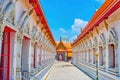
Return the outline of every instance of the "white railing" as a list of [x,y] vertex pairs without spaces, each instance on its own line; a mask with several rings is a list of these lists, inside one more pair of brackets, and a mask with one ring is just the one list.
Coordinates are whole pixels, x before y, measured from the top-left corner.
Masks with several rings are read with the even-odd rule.
[[[28,71],[23,71],[22,74],[22,80],[31,80],[30,77],[31,77],[31,73],[27,72]],[[31,78],[34,80],[39,80],[39,78],[38,78],[34,76],[34,77]]]

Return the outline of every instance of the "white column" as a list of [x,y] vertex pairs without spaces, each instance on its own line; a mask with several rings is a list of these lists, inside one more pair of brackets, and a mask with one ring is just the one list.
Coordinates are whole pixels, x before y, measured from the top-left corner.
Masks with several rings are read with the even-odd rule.
[[90,49],[90,64],[92,64],[92,49]]
[[31,48],[29,52],[31,55],[31,61],[30,59],[31,63],[30,61],[31,66],[31,70],[34,69],[34,42],[31,41]]
[[15,49],[16,48],[17,48],[15,54],[16,52],[16,57],[17,55],[16,59],[17,63],[16,61],[16,76],[17,80],[21,80],[21,60],[22,46],[22,36],[21,38],[22,35],[17,33],[17,41]]
[[118,66],[119,74],[120,77],[120,59],[119,61],[120,57],[120,45],[119,43],[117,50],[117,52],[118,56],[117,54],[118,59],[117,57],[118,62]]
[[74,53],[74,63],[76,66],[76,53]]
[[46,56],[47,54],[47,63],[49,59],[48,60],[49,53],[48,55],[48,51],[45,52],[47,52]]
[[91,50],[91,59],[92,57],[91,62],[93,66],[94,58],[93,47]]
[[45,49],[43,49],[43,61],[45,65]]
[[41,65],[43,65],[44,57],[43,48],[41,48]]
[[38,44],[36,48],[37,48],[37,55],[36,53],[37,57],[37,69],[39,66],[39,58],[40,52]]
[[40,63],[40,67],[42,63],[42,48],[40,46],[40,58],[39,56]]
[[39,46],[39,68],[41,65],[41,46]]
[[44,64],[46,64],[46,49],[44,49]]
[[89,63],[89,52],[87,48],[86,53],[87,61],[85,62]]
[[105,58],[106,53],[105,46],[103,46],[103,65],[105,69],[106,63],[105,65],[106,56]]
[[46,49],[46,62],[48,59],[48,54]]
[[0,54],[1,54],[2,42],[3,38],[3,34],[5,25],[3,23],[0,27]]
[[81,62],[82,58],[81,60],[82,56],[81,54],[82,54],[80,50],[80,64]]
[[47,56],[48,58],[47,49],[46,51],[46,63],[47,61]]
[[42,63],[44,66],[44,62],[45,56],[44,58],[45,53],[43,48],[42,50]]
[[31,62],[32,58],[32,55],[31,57],[32,53],[32,43],[30,39],[29,49],[29,53],[28,56],[29,54],[28,58],[29,56],[28,66],[29,70],[27,71],[31,72],[31,64],[32,60]]
[[108,44],[106,42],[106,49],[105,47],[106,52],[105,57],[105,66],[107,72],[108,70],[108,66],[109,68],[108,64],[109,66],[108,57],[109,57],[108,54],[109,53],[108,48]]
[[119,62],[118,58],[119,54],[118,48],[120,50],[119,46],[118,46],[116,43],[114,47],[115,55],[115,69],[118,70],[118,60]]
[[16,78],[16,65],[17,61],[16,63],[17,58],[16,60],[17,56],[17,48],[18,50],[17,46],[18,48],[17,43],[17,34],[15,34],[14,46],[14,50],[13,54],[14,52],[13,57],[13,70],[14,68],[13,72],[14,70],[13,79],[15,80]]
[[83,63],[85,63],[85,51],[83,49]]

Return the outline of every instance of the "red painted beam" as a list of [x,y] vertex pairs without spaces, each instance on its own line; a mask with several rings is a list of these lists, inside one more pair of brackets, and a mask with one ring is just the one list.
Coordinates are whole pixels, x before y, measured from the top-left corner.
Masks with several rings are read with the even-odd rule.
[[36,3],[38,1],[36,0],[29,0],[29,3]]

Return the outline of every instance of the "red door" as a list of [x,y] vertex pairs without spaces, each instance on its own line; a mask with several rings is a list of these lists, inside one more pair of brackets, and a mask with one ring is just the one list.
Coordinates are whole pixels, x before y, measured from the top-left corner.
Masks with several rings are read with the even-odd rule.
[[10,32],[4,32],[3,35],[2,47],[0,57],[0,80],[10,80]]

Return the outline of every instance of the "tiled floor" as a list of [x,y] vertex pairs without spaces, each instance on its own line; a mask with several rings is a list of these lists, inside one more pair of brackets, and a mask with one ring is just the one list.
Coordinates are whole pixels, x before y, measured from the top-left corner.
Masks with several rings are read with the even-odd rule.
[[81,71],[71,64],[66,62],[58,62],[56,63],[55,63],[54,67],[50,73],[47,77],[46,80],[93,80]]

